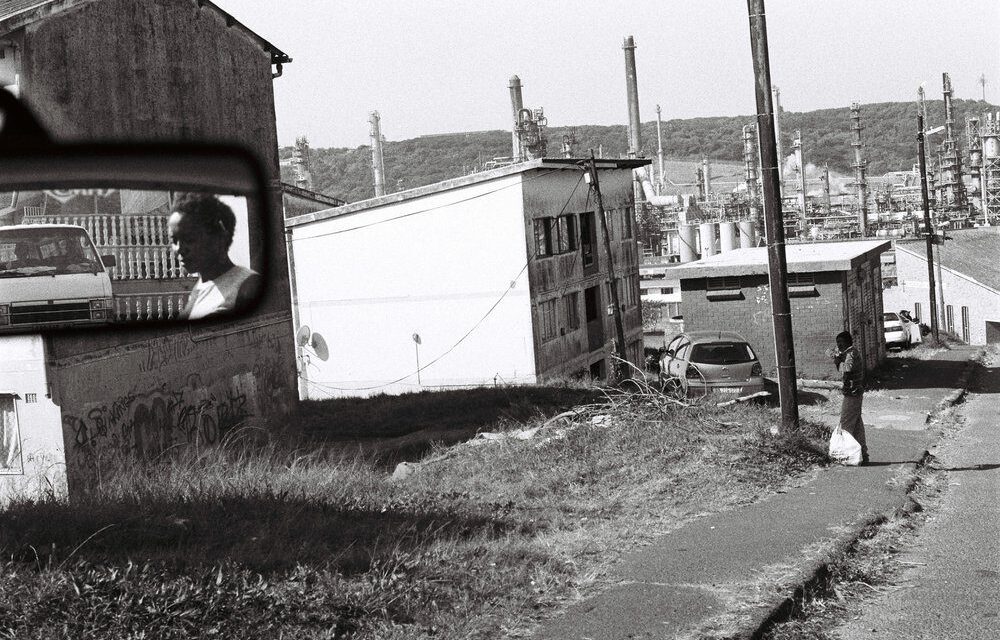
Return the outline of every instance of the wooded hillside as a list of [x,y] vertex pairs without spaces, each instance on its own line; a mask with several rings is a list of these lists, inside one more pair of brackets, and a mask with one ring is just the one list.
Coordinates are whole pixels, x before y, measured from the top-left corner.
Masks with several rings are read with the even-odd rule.
[[[387,190],[396,191],[429,184],[469,173],[491,159],[511,155],[509,131],[492,131],[435,135],[385,143],[384,150]],[[869,175],[876,176],[889,171],[910,169],[916,161],[916,107],[914,102],[893,102],[862,105],[863,138]],[[851,146],[850,107],[798,113],[784,112],[781,123],[783,152],[789,156],[796,129],[802,129],[805,161],[819,166],[828,162],[832,171],[852,174],[853,150]],[[742,162],[742,126],[755,121],[754,116],[733,116],[663,121],[664,155],[673,160],[699,161],[704,156],[716,161]],[[373,196],[369,146],[353,148],[313,148],[310,153],[315,190],[351,202]],[[575,148],[577,156],[589,155],[590,148],[609,157],[624,155],[627,148],[627,134],[625,125],[609,126],[580,125],[573,127],[551,127],[547,128],[549,155],[559,156],[563,135],[573,132],[577,141]],[[965,118],[997,107],[978,100],[953,100],[961,148],[966,148]],[[656,159],[656,120],[643,123],[641,132],[646,156]],[[928,101],[928,128],[944,123],[943,101]],[[291,146],[280,149],[282,159],[291,157]],[[283,167],[283,179],[291,181],[291,172]]]

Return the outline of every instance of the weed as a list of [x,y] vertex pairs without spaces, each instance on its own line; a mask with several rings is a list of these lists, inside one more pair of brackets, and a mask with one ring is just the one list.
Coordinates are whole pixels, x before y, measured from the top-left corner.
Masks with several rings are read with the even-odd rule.
[[[6,588],[0,593],[0,637],[492,638],[523,633],[562,604],[601,587],[598,578],[622,552],[699,514],[759,500],[825,461],[823,427],[807,422],[800,433],[781,437],[770,435],[778,414],[771,407],[687,405],[637,384],[633,393],[607,390],[602,401],[579,402],[559,418],[540,417],[528,402],[516,412],[524,420],[495,409],[490,431],[534,434],[534,438],[500,437],[435,447],[406,481],[392,481],[375,457],[331,445],[289,446],[246,437],[209,450],[175,449],[155,460],[114,460],[102,469],[101,482],[70,504],[52,501],[15,503],[0,519],[1,568]],[[447,415],[430,398],[408,399],[425,405],[424,415]],[[540,415],[572,405],[553,402]]]

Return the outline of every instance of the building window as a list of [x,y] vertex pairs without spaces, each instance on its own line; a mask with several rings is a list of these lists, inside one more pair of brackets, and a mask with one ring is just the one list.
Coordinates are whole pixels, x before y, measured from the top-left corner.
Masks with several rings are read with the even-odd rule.
[[663,295],[671,295],[675,292],[673,287],[667,287],[665,288],[660,288],[660,294]]
[[713,301],[732,300],[736,300],[745,299],[741,287],[741,281],[739,276],[726,276],[724,277],[713,277],[707,278],[706,287],[706,298]]
[[565,253],[577,250],[576,221],[575,216],[571,215],[557,217],[558,241],[559,253]]
[[739,276],[728,276],[724,277],[713,277],[707,278],[707,291],[719,291],[739,289],[741,288],[741,284]]
[[25,393],[25,403],[28,404],[37,403],[37,393]]
[[579,300],[579,292],[573,292],[568,294],[564,297],[566,313],[567,328],[574,331],[580,327],[580,322],[578,310]]
[[536,257],[541,257],[548,256],[553,254],[553,250],[551,228],[551,218],[539,218],[534,220],[535,252]]
[[545,257],[553,255],[566,253],[577,250],[578,244],[576,232],[576,219],[572,214],[555,218],[550,217],[534,219],[535,253],[536,257]]
[[595,217],[594,212],[585,212],[580,214],[580,239],[583,267],[592,267],[596,265],[596,255],[595,250],[596,240]]
[[556,337],[557,331],[557,300],[553,299],[539,304],[541,324],[541,341],[545,342]]
[[946,305],[946,326],[948,332],[954,334],[954,322],[953,305]]
[[814,274],[810,273],[788,273],[786,283],[789,297],[809,297],[819,295],[815,286]]
[[21,450],[21,441],[15,402],[15,396],[9,395],[0,395],[0,474],[23,474]]
[[970,325],[969,310],[967,306],[962,306],[961,308],[963,341],[970,344]]

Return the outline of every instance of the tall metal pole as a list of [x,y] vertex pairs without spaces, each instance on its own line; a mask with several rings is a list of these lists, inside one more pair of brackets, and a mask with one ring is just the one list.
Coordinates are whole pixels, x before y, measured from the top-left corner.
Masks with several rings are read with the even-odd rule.
[[613,314],[616,333],[617,355],[621,362],[614,367],[614,379],[619,381],[629,377],[629,367],[625,364],[628,360],[626,350],[624,328],[615,275],[613,256],[611,249],[610,236],[602,196],[600,189],[593,150],[591,150],[591,155],[588,167],[590,186],[593,190],[604,237],[604,245],[608,267],[608,272],[610,283],[610,294],[614,310]]
[[385,195],[385,181],[384,160],[382,148],[382,136],[380,128],[380,116],[377,110],[370,113],[370,133],[372,158],[371,163],[372,168],[374,193],[377,198]]
[[790,307],[787,288],[787,267],[785,251],[785,238],[780,199],[780,179],[774,125],[775,120],[770,79],[764,0],[748,0],[752,55],[755,74],[755,88],[757,112],[758,138],[761,152],[763,200],[768,257],[772,315],[778,375],[778,387],[782,418],[780,432],[786,434],[798,428],[799,422],[793,338]]
[[629,117],[629,147],[628,154],[630,158],[639,157],[641,150],[640,122],[635,55],[635,45],[633,36],[627,36],[624,41],[623,48],[625,52],[626,82]]
[[937,309],[937,299],[934,266],[933,243],[933,230],[931,226],[926,166],[924,122],[923,114],[919,111],[917,115],[918,131],[919,168],[921,177],[921,191],[923,208],[927,258],[931,324],[932,333],[936,342],[939,338],[939,327]]
[[780,91],[778,87],[772,87],[774,118],[774,134],[776,142],[776,154],[778,158],[778,165],[779,187],[778,195],[779,203],[782,202],[784,190],[784,160],[781,142],[781,116]]
[[661,109],[660,105],[656,105],[657,121],[657,135],[658,149],[657,153],[658,161],[658,180],[657,185],[658,189],[663,187],[664,182],[664,161],[661,130]]
[[523,108],[522,87],[520,78],[516,74],[509,79],[509,87],[511,100],[512,118],[512,156],[515,162],[520,162],[523,155],[519,131],[519,117],[520,113]]

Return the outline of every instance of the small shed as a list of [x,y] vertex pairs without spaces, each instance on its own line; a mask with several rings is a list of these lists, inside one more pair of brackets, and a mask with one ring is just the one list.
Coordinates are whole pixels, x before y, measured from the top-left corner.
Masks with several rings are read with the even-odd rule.
[[[826,351],[833,347],[836,334],[845,330],[850,331],[870,371],[885,359],[886,350],[882,327],[883,304],[880,254],[891,248],[888,241],[851,241],[785,245],[797,376],[805,378],[826,379],[837,376]],[[678,267],[672,271],[680,281],[685,330],[735,331],[744,336],[757,351],[766,375],[776,375],[776,368],[767,247],[728,250]]]

